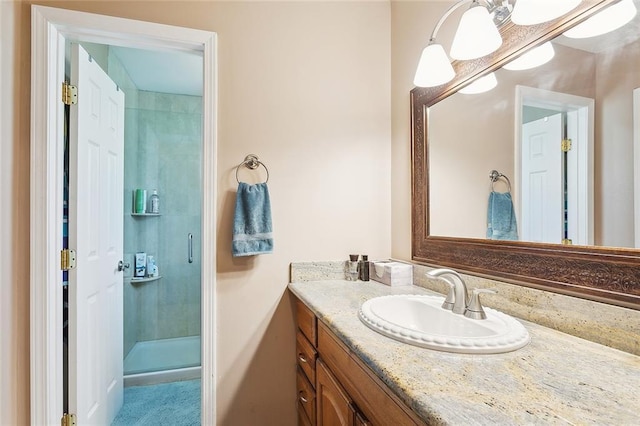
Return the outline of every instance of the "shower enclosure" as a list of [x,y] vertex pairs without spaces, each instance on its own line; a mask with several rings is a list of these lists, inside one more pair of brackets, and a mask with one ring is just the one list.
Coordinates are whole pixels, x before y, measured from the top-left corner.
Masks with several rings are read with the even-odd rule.
[[[124,239],[125,262],[131,266],[125,270],[124,287],[124,385],[145,384],[200,377],[201,262],[200,253],[201,204],[202,100],[200,96],[181,95],[128,89],[125,108]],[[149,202],[145,213],[134,213],[134,193],[136,189],[145,189],[149,197],[155,189],[160,199],[158,213],[149,213]],[[157,272],[154,276],[135,277],[135,253],[143,253],[154,258]]]

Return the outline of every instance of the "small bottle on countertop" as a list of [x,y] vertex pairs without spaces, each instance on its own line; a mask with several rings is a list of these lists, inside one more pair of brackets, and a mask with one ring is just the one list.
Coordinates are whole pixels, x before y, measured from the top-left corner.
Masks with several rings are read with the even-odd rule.
[[359,274],[358,270],[359,264],[358,259],[359,255],[349,255],[349,259],[346,263],[346,269],[345,273],[347,281],[357,281]]
[[369,281],[369,275],[370,263],[368,260],[368,255],[362,255],[362,260],[360,261],[359,268],[359,279],[363,281]]

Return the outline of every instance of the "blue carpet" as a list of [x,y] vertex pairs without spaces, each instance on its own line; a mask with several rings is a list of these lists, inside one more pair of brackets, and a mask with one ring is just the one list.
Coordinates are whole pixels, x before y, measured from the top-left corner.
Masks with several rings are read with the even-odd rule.
[[201,380],[184,381],[154,385],[126,387],[124,391],[124,404],[111,426],[138,426],[147,425],[152,426],[174,425],[179,426],[200,425],[201,409]]

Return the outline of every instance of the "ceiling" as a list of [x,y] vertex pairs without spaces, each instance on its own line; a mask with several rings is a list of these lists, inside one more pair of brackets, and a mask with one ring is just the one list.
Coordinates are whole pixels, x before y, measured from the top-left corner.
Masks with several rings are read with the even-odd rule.
[[184,52],[152,51],[112,46],[109,48],[121,62],[138,90],[187,95],[202,96],[203,76],[203,63],[202,56],[196,53]]

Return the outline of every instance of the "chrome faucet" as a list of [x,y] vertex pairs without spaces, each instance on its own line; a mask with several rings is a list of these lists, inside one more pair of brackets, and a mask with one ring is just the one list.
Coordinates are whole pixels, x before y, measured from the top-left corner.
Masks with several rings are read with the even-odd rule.
[[[442,306],[443,308],[452,310],[455,313],[460,314],[464,314],[468,305],[468,293],[466,285],[461,276],[456,271],[449,269],[442,268],[440,269],[435,269],[428,272],[427,275],[441,280],[449,285],[449,292]],[[448,278],[450,275],[452,279]]]
[[448,293],[442,305],[442,309],[452,310],[452,312],[463,315],[468,318],[481,320],[487,318],[486,314],[480,301],[479,295],[482,293],[496,293],[496,291],[491,289],[473,289],[471,298],[469,298],[468,291],[465,283],[461,276],[455,271],[450,269],[441,268],[429,271],[427,275],[445,282],[449,287]]

